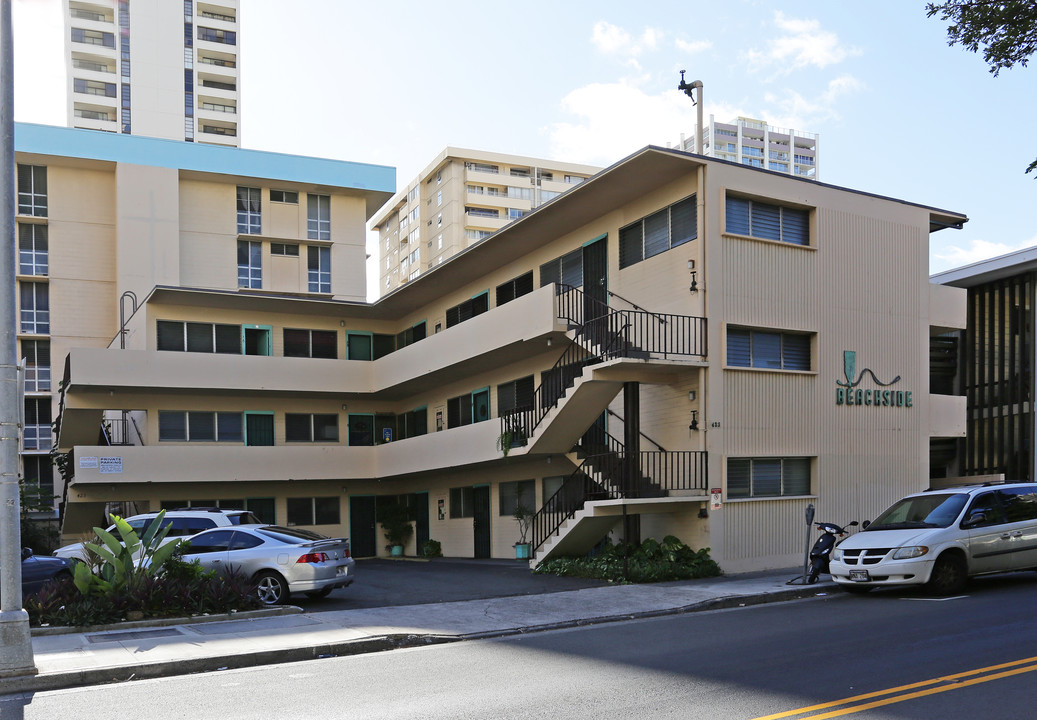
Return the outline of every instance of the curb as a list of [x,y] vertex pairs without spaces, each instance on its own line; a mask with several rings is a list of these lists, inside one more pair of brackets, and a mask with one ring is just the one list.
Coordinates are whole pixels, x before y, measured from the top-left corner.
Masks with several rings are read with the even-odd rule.
[[[356,655],[473,640],[498,638],[626,621],[750,606],[816,597],[836,587],[833,583],[819,583],[794,589],[751,595],[736,595],[714,598],[686,606],[638,612],[458,635],[408,634],[390,634],[355,640],[280,650],[260,651],[187,660],[169,661],[125,667],[103,668],[11,678],[0,678],[0,695],[28,693],[163,677]],[[294,614],[302,610],[293,606],[269,611],[251,611],[272,614]],[[206,621],[244,619],[243,614],[236,613],[231,616],[204,616]],[[140,622],[167,625],[175,623],[159,620]],[[123,628],[130,624],[125,623],[114,627]]]
[[270,617],[304,613],[303,609],[296,606],[281,606],[276,608],[267,608],[247,611],[174,618],[158,618],[135,621],[126,621],[104,625],[86,626],[50,626],[29,628],[31,636],[40,637],[69,634],[86,634],[177,625],[188,625]]

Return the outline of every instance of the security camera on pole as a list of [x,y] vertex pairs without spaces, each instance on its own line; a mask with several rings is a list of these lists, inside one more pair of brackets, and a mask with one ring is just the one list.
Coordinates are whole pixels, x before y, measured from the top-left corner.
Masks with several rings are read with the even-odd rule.
[[11,0],[0,0],[0,227],[2,231],[2,248],[0,252],[0,677],[36,675],[27,613],[22,608],[21,579],[21,547],[18,468],[19,434],[22,403],[17,365],[15,283],[15,212],[14,161],[12,11]]

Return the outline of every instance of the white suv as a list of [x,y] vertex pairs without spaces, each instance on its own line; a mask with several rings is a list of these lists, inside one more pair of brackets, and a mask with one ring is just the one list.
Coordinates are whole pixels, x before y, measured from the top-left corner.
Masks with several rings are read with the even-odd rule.
[[[162,544],[178,539],[185,539],[211,528],[224,526],[261,523],[262,521],[249,511],[243,510],[226,510],[215,508],[187,509],[167,510],[162,525],[171,527]],[[53,554],[59,557],[88,561],[87,552],[82,542],[58,548]],[[158,514],[156,511],[125,518],[139,536],[143,534],[150,523]],[[115,531],[115,525],[107,527],[108,532],[118,535]]]
[[858,533],[846,539],[835,548],[830,565],[832,579],[850,592],[866,592],[875,587],[902,585],[925,585],[935,594],[950,594],[961,591],[969,577],[981,574],[1037,568],[1037,483],[1015,483],[957,487],[913,494],[897,502]]

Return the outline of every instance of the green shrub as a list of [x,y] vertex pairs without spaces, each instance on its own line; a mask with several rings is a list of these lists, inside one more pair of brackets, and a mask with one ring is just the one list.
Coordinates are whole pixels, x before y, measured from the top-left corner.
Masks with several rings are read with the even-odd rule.
[[124,620],[130,611],[139,611],[145,619],[179,617],[207,614],[220,614],[261,607],[254,582],[239,574],[224,574],[203,570],[198,564],[181,563],[180,571],[153,576],[139,576],[116,592],[104,595],[82,595],[71,582],[48,584],[37,593],[26,598],[24,604],[32,626],[83,626],[109,624]]
[[427,558],[442,557],[441,542],[429,538],[423,545],[422,550],[422,556]]
[[661,543],[651,538],[644,540],[638,547],[625,543],[613,544],[607,541],[594,556],[582,557],[563,557],[550,559],[537,566],[535,573],[608,580],[615,583],[644,583],[712,577],[722,574],[720,567],[709,557],[709,548],[694,550],[672,535],[665,537]]
[[78,563],[74,569],[74,583],[83,595],[108,595],[117,594],[143,577],[153,576],[176,550],[181,541],[174,541],[164,545],[162,543],[171,526],[162,524],[165,514],[164,510],[159,512],[141,537],[123,518],[113,514],[109,516],[119,535],[118,539],[106,530],[98,527],[93,528],[102,544],[86,542],[84,546],[96,561],[93,565]]
[[203,614],[218,614],[261,607],[255,585],[250,579],[235,573],[220,573],[202,568],[199,563],[185,563],[181,557],[187,544],[176,542],[160,545],[168,528],[158,529],[164,516],[161,512],[140,538],[121,517],[112,516],[122,542],[100,528],[94,528],[104,545],[87,543],[93,563],[75,562],[73,581],[50,583],[24,602],[31,625],[80,626],[110,624],[124,620],[129,612],[139,612],[145,618],[186,617]]

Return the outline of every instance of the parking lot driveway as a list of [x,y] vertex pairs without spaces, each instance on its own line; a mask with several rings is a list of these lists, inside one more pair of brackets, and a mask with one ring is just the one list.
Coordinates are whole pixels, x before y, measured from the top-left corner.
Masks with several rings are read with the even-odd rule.
[[532,574],[525,562],[510,560],[484,560],[438,558],[429,560],[360,559],[356,561],[357,579],[351,586],[334,590],[326,599],[311,600],[302,595],[294,595],[291,602],[311,611],[339,610],[448,602],[519,595],[551,593],[607,585],[606,581]]

